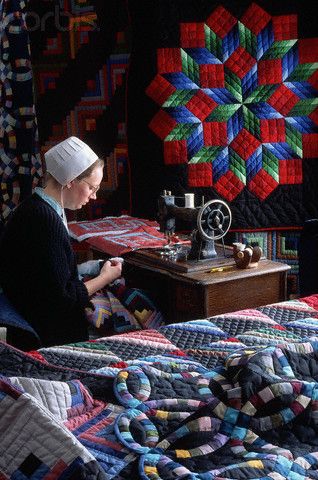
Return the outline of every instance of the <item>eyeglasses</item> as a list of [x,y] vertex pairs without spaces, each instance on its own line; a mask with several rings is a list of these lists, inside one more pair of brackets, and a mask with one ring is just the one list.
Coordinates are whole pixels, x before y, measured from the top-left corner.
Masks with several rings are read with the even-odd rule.
[[90,184],[90,183],[83,179],[80,180],[84,182],[90,187],[91,193],[91,195],[96,194],[100,188],[100,186],[94,186]]

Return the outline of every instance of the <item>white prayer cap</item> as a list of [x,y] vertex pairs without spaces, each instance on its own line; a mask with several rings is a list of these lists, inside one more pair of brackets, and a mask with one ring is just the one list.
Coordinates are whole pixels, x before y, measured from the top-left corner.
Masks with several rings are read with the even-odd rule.
[[50,149],[45,153],[46,171],[49,173],[63,186],[76,178],[94,163],[98,158],[91,148],[77,137],[72,136],[61,142]]

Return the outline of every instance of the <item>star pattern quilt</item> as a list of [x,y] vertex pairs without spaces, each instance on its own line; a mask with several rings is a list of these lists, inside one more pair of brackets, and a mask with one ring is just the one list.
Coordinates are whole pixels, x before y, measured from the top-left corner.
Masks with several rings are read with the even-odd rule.
[[[154,193],[166,188],[177,195],[186,191],[194,191],[199,205],[201,199],[221,198],[229,203],[233,211],[233,228],[277,228],[302,225],[304,218],[317,215],[317,199],[312,183],[317,177],[318,136],[317,121],[318,38],[316,25],[312,24],[309,2],[302,2],[301,13],[294,3],[280,2],[277,8],[270,2],[223,2],[219,4],[208,0],[197,2],[159,1],[156,6],[148,7],[142,2],[131,0],[129,4],[135,33],[135,48],[132,54],[128,89],[128,131],[130,135],[130,157],[139,172],[135,177],[135,206],[140,213],[150,208]],[[152,181],[148,188],[141,189],[140,177],[142,169],[148,171],[151,164]],[[141,28],[141,13],[145,13],[146,26]]]
[[165,325],[157,330],[146,330],[97,339],[89,342],[45,348],[25,353],[0,342],[0,479],[60,479],[84,479],[201,480],[250,479],[257,480],[305,480],[318,478],[317,412],[318,392],[318,294],[304,298],[182,323]]

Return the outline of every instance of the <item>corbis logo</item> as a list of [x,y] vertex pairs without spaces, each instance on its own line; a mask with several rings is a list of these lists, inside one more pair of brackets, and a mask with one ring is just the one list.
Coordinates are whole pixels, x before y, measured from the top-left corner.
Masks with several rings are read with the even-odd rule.
[[39,30],[44,32],[53,25],[58,32],[64,32],[72,30],[80,31],[82,30],[97,31],[99,30],[96,19],[96,15],[89,15],[78,17],[74,16],[72,13],[62,10],[57,4],[53,10],[49,10],[42,15],[34,11],[30,11],[26,13],[26,21],[28,32],[34,32]]

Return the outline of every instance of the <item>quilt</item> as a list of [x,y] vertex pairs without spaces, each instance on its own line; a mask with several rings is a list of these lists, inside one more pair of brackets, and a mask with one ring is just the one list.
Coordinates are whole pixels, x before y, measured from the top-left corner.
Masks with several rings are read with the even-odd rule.
[[99,198],[85,207],[85,215],[77,218],[94,218],[108,214],[120,214],[129,210],[130,195],[125,113],[125,77],[129,59],[130,46],[129,33],[127,29],[127,15],[124,0],[33,0],[27,0],[27,22],[31,48],[35,100],[42,154],[48,149],[65,138],[75,135],[87,142],[105,161],[104,177]]
[[154,330],[137,331],[81,343],[51,347],[24,353],[0,341],[0,479],[70,479],[215,480],[305,480],[318,478],[318,386],[318,294],[308,297],[187,322],[166,325]]
[[[318,176],[317,161],[317,69],[318,49],[317,26],[311,1],[288,1],[272,2],[264,0],[255,2],[226,0],[219,2],[211,0],[160,0],[151,4],[145,0],[129,0],[128,4],[130,12],[134,42],[128,80],[128,143],[132,169],[134,214],[150,217],[160,190],[167,189],[176,195],[189,191],[194,192],[199,205],[202,195],[206,200],[221,198],[230,204],[233,214],[233,228],[241,229],[278,228],[301,226],[305,218],[316,217],[318,204],[314,186]],[[145,186],[143,179],[151,171],[151,182]]]
[[159,223],[154,220],[144,219],[123,215],[119,217],[105,217],[92,220],[68,223],[71,238],[79,242],[85,241],[89,247],[112,256],[119,256],[132,251],[145,248],[160,248],[168,246],[170,244],[187,244],[191,241],[180,237],[176,234],[171,235],[168,240],[165,234],[159,231]]
[[33,84],[30,53],[30,42],[27,34],[26,17],[26,3],[22,0],[2,0],[0,4],[0,94],[1,101],[0,118],[0,225],[5,222],[10,213],[26,196],[30,195],[32,189],[38,182],[42,174],[42,168],[39,150],[38,130],[32,90]]

